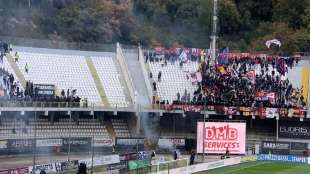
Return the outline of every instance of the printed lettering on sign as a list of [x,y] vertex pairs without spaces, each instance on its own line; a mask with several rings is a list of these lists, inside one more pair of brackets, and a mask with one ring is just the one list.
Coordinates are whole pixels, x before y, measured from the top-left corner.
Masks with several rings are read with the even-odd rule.
[[244,123],[217,122],[206,122],[205,124],[202,122],[198,122],[197,129],[197,153],[225,153],[227,149],[233,154],[245,154],[245,144],[246,128],[246,124]]
[[285,138],[294,138],[305,139],[309,139],[310,137],[310,128],[309,124],[301,122],[293,122],[290,124],[286,122],[280,122],[279,129],[279,136]]
[[96,138],[95,137],[93,146],[96,147],[111,147],[115,144],[113,139],[109,138]]

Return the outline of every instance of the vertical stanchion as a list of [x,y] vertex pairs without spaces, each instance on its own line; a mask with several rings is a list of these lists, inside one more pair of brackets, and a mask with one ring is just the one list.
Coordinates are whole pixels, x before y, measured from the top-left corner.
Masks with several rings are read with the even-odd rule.
[[71,112],[70,103],[69,106],[69,112],[68,110],[69,114],[69,129],[68,144],[68,155],[67,153],[68,157],[68,163],[70,161],[70,157],[71,147],[71,135],[72,125],[71,118],[72,120]]
[[32,174],[35,174],[36,156],[36,135],[37,137],[36,133],[37,135],[36,129],[37,121],[36,123],[37,119],[36,116],[37,118],[36,111],[36,106],[34,109],[34,138],[33,142],[34,140],[33,145],[33,163]]
[[[94,126],[92,126],[92,154],[91,161],[92,159],[91,166],[91,174],[93,174],[93,167],[94,153]],[[95,121],[94,116],[94,104],[92,104],[92,113],[91,111],[92,117],[92,123],[93,121],[92,125],[93,125]]]
[[277,116],[276,119],[276,140],[278,143],[279,139],[279,116]]
[[205,121],[206,117],[206,110],[203,116],[204,117],[203,121],[204,119],[203,125],[202,129],[203,128],[202,132],[203,130],[202,144],[203,142],[203,162],[205,162],[205,144],[204,140],[205,136],[205,125],[206,119]]

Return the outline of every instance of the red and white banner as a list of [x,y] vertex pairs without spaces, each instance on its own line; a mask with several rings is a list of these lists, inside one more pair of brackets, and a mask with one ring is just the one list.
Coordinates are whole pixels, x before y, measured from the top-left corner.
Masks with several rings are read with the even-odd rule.
[[94,141],[94,145],[92,146],[97,147],[112,147],[115,143],[113,139],[111,138],[95,138]]
[[204,122],[197,122],[197,153],[203,153],[218,154],[225,153],[227,148],[231,154],[245,154],[246,129],[246,123],[224,122]]
[[0,174],[28,174],[28,168],[26,167],[24,168],[18,168],[6,170],[0,171]]

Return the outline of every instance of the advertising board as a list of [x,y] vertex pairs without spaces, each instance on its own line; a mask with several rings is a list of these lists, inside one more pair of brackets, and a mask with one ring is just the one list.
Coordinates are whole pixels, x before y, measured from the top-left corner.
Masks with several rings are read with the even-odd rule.
[[303,163],[308,164],[308,157],[304,157],[289,155],[281,155],[265,154],[260,154],[258,155],[257,156],[257,160],[260,161],[281,161],[288,162]]
[[277,154],[288,155],[290,152],[290,142],[279,142],[267,141],[263,141],[262,144],[262,153],[265,154],[269,154],[269,153],[273,154]]
[[309,139],[310,137],[310,126],[308,123],[300,122],[280,122],[279,129],[279,137],[284,138],[305,139]]
[[95,137],[93,146],[96,147],[111,147],[115,144],[113,139],[111,138],[96,138]]
[[63,141],[61,140],[63,139],[39,139],[37,140],[36,141],[36,146],[39,147],[58,147],[62,146]]
[[227,148],[231,154],[245,154],[246,129],[246,123],[232,122],[204,122],[198,122],[197,129],[197,153],[201,153],[218,154],[225,153]]
[[185,139],[181,138],[160,138],[158,142],[158,147],[164,149],[170,149],[174,147],[179,147],[177,148],[183,147],[184,149],[185,145]]

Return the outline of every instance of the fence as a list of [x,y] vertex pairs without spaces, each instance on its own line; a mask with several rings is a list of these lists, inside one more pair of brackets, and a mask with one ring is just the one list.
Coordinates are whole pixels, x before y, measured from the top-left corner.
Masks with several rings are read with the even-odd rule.
[[112,43],[111,44],[99,43],[95,43],[75,42],[69,42],[54,40],[40,39],[26,38],[20,37],[4,36],[0,36],[0,41],[6,42],[14,45],[32,47],[44,48],[61,49],[71,49],[76,50],[93,51],[114,52],[115,52],[116,48],[116,44]]

